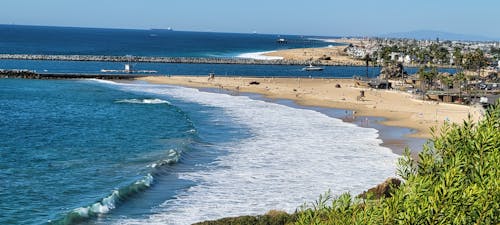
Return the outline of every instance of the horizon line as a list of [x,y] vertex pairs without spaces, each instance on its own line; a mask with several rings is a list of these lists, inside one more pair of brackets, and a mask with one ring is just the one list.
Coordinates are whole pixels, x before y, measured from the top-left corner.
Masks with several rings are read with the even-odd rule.
[[[138,28],[116,27],[102,27],[80,26],[53,25],[29,24],[23,24],[9,23],[11,24],[4,23],[0,23],[0,26],[15,26],[38,27],[43,27],[66,28],[89,29],[97,29],[120,30],[142,31],[155,30],[161,30],[168,31],[170,27],[166,28],[158,28],[154,27],[148,28]],[[203,30],[177,30],[172,28],[171,31],[174,32],[188,32],[211,33],[217,33],[240,34],[246,34],[269,35],[278,35],[301,36],[324,37],[338,38],[339,37],[360,37],[362,36],[330,35],[303,34],[278,33],[271,33],[249,32],[241,32],[225,31]]]
[[188,32],[211,33],[243,34],[271,35],[278,35],[301,36],[319,37],[336,38],[378,38],[401,39],[433,40],[431,39],[426,39],[402,37],[388,37],[387,35],[403,34],[408,33],[423,32],[431,32],[444,33],[450,35],[477,36],[486,40],[457,40],[445,38],[442,40],[457,41],[485,42],[500,42],[500,38],[485,37],[479,36],[481,35],[456,33],[452,32],[435,30],[431,29],[421,29],[409,31],[392,32],[388,32],[383,34],[371,35],[345,35],[303,34],[277,33],[260,33],[255,31],[251,32],[241,32],[225,31],[203,30],[181,30],[171,29],[171,27],[165,28],[157,28],[153,27],[149,28],[139,28],[117,27],[102,27],[80,26],[54,25],[28,24],[4,23],[0,23],[0,26],[15,26],[38,27],[68,28],[85,29],[97,29],[120,30],[143,31],[153,30],[157,30],[177,32]]

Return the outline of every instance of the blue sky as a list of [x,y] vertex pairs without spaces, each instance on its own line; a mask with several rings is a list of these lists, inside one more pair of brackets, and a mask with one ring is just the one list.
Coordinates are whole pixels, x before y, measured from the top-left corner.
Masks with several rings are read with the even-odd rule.
[[335,35],[371,35],[418,30],[436,30],[448,32],[479,35],[500,38],[500,1],[496,0],[412,0],[356,0],[352,1],[316,0],[248,0],[244,1],[234,0],[74,0],[2,0],[0,11],[0,24],[47,25],[89,27],[138,28],[142,29],[171,27],[176,30],[235,32],[251,32],[283,34]]

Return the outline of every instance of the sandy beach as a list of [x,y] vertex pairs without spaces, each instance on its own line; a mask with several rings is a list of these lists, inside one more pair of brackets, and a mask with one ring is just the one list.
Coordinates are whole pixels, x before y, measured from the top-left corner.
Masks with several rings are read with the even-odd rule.
[[[210,80],[204,76],[152,76],[139,79],[152,83],[177,85],[201,88],[222,88],[227,90],[262,94],[266,97],[295,100],[298,104],[309,106],[317,106],[353,110],[356,116],[369,116],[382,117],[388,119],[382,123],[389,126],[407,127],[416,130],[410,137],[423,138],[432,138],[430,127],[440,127],[446,121],[460,123],[470,115],[475,121],[481,117],[482,109],[474,107],[417,100],[411,94],[390,90],[378,90],[359,87],[354,79],[321,79],[299,78],[261,78],[239,77],[216,77]],[[365,91],[364,99],[359,99],[360,91]]]
[[[331,46],[319,48],[303,48],[282,50],[266,53],[262,55],[272,57],[280,57],[286,60],[290,60],[311,61],[312,63],[319,62],[324,65],[349,65],[364,66],[366,62],[351,57],[347,55],[344,51],[348,44],[359,45],[363,45],[362,41],[358,39],[348,39],[344,38],[340,39],[333,39],[325,40],[325,42],[334,43],[340,43],[344,45],[338,46]],[[323,60],[319,58],[326,57],[330,57],[330,60]]]

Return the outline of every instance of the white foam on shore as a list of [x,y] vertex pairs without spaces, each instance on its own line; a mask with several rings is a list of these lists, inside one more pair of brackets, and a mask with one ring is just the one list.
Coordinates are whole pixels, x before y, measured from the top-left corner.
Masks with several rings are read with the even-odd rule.
[[174,198],[153,209],[151,216],[144,220],[122,219],[116,224],[191,224],[196,222],[234,216],[263,214],[272,209],[283,210],[292,212],[303,203],[315,201],[319,195],[330,189],[335,196],[345,192],[357,194],[384,181],[388,177],[395,175],[395,163],[398,156],[392,153],[390,149],[380,146],[381,141],[378,137],[378,131],[370,128],[362,128],[311,110],[299,109],[277,104],[251,99],[245,96],[232,96],[224,94],[202,92],[196,89],[163,85],[115,84],[126,90],[164,95],[186,101],[223,109],[224,115],[218,115],[214,123],[227,122],[242,124],[250,129],[252,134],[249,138],[230,143],[216,144],[219,149],[227,151],[229,154],[219,157],[208,171],[184,172],[178,174],[179,178],[194,181],[197,185],[181,192]]
[[245,53],[235,56],[238,58],[244,58],[260,60],[279,60],[283,59],[283,57],[277,56],[267,56],[264,54],[270,53],[277,52],[275,51],[266,51],[262,52],[259,52]]

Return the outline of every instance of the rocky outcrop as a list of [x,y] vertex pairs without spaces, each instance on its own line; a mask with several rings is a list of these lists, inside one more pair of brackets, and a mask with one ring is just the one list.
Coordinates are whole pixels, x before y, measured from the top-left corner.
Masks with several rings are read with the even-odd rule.
[[35,72],[27,70],[0,70],[0,78],[13,78],[32,79],[41,79],[40,75],[35,73]]
[[388,178],[387,180],[380,184],[375,187],[371,188],[368,190],[357,196],[360,198],[369,199],[379,199],[383,197],[387,198],[392,196],[392,194],[393,190],[398,189],[402,182],[402,181],[396,178]]
[[0,70],[0,78],[6,78],[29,79],[93,79],[116,80],[126,80],[133,79],[146,76],[144,75],[118,74],[71,74],[67,73],[57,74],[39,74],[32,71],[26,70]]

